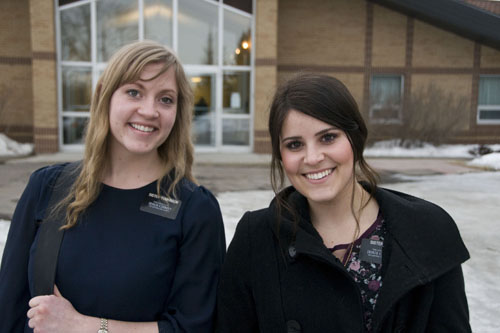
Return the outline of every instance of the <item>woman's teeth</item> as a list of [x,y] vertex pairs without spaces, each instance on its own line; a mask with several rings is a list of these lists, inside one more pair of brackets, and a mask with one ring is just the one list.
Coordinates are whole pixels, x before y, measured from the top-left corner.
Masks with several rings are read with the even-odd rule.
[[137,124],[132,124],[134,123],[130,124],[134,129],[144,132],[150,132],[154,131],[154,128],[152,127],[145,126]]
[[313,173],[305,174],[305,175],[308,179],[315,180],[321,179],[329,175],[333,172],[333,169],[329,169],[318,173]]

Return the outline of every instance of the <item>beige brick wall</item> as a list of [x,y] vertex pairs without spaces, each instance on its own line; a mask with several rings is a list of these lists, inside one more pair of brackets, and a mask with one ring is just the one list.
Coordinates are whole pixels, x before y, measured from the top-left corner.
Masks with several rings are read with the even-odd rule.
[[54,8],[54,1],[36,0],[30,0],[31,24],[32,48],[34,52],[55,52],[55,43]]
[[57,130],[58,126],[57,97],[55,33],[53,1],[48,1],[30,0],[31,24],[31,36],[33,56],[33,101],[35,150],[38,152],[54,152],[58,150],[58,141]]
[[464,67],[471,68],[473,65],[474,42],[447,31],[438,28],[418,20],[415,20],[414,31],[413,62],[413,66],[420,67]]
[[460,116],[454,115],[453,121],[459,121],[461,129],[465,130],[469,128],[469,118],[468,116],[470,108],[471,99],[472,75],[447,75],[443,74],[439,75],[421,74],[414,74],[412,78],[412,94],[417,93],[420,89],[424,89],[431,84],[440,89],[446,94],[450,94],[454,96],[456,101],[460,97],[466,98],[466,103],[464,113],[465,115]]
[[[257,67],[255,74],[255,96],[257,97],[254,102],[255,111],[254,126],[255,130],[262,130],[267,131],[268,112],[271,101],[276,88],[277,71],[276,67],[268,66]],[[272,82],[272,84],[269,83],[265,84],[259,84],[263,82]]]
[[30,32],[29,0],[0,0],[0,56],[7,57],[31,57]]
[[30,23],[29,0],[1,0],[0,5],[0,74],[0,118],[0,131],[19,142],[33,142],[33,126],[32,97]]
[[335,77],[341,81],[348,89],[356,101],[360,110],[361,110],[363,101],[363,93],[364,75],[356,73],[324,73]]
[[0,72],[2,73],[0,81],[0,106],[4,106],[0,111],[0,125],[9,126],[33,126],[32,107],[32,93],[31,95],[32,83],[31,78],[32,74],[30,66],[0,64]]
[[492,48],[485,46],[481,46],[481,54],[480,67],[483,68],[500,68],[500,50]]
[[406,37],[407,17],[399,13],[377,5],[375,5],[373,21],[374,25],[373,30],[373,40],[372,65],[376,67],[393,66],[405,66],[406,46]]
[[277,84],[277,58],[278,52],[277,48],[278,38],[278,0],[256,0],[256,29],[255,34],[256,38],[254,84],[254,152],[259,153],[270,153],[270,139],[267,133],[268,109]]
[[278,10],[278,0],[256,0],[256,28],[255,35],[257,41],[255,51],[255,58],[277,59],[277,47],[278,37],[277,32]]
[[362,0],[311,0],[307,1],[299,0],[279,0],[278,56],[279,64],[312,65],[355,65],[360,66],[364,64],[365,26],[366,12],[366,2]]

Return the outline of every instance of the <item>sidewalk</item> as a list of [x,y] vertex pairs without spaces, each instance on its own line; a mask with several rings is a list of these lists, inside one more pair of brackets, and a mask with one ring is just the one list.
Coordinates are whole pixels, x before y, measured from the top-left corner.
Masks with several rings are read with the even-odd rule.
[[[269,173],[270,155],[246,153],[196,153],[195,158],[194,173],[197,178],[198,182],[216,194],[229,191],[256,190],[270,190]],[[79,160],[83,157],[81,153],[74,153],[60,152],[53,154],[46,154],[6,160],[0,167],[0,219],[10,220],[18,200],[32,172],[37,169],[46,165],[57,163]],[[471,167],[466,166],[465,160],[453,159],[436,159],[432,158],[418,159],[384,158],[369,158],[368,163],[381,175],[381,183],[392,183],[401,181],[398,175],[414,176],[440,174],[456,174],[480,171]]]

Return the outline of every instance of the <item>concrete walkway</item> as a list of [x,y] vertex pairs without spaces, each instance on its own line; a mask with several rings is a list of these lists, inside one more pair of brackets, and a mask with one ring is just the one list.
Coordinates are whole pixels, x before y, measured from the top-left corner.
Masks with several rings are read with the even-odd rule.
[[[237,153],[196,153],[195,160],[194,173],[200,183],[215,193],[230,191],[255,190],[267,190],[271,189],[269,181],[269,171],[270,155]],[[82,153],[66,153],[46,154],[5,160],[0,166],[0,219],[10,220],[16,205],[31,173],[40,167],[51,164],[78,160],[82,158]],[[400,181],[399,175],[406,175],[410,176],[440,174],[451,174],[471,172],[476,172],[481,170],[466,166],[466,160],[448,159],[429,159],[371,158],[368,161],[372,167],[380,173],[382,183],[392,183]]]

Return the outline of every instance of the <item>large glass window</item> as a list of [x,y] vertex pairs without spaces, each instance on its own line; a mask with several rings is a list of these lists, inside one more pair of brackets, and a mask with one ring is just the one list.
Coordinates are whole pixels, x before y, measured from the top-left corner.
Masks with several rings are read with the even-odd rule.
[[60,141],[63,147],[82,149],[84,129],[88,120],[92,92],[111,55],[122,46],[132,41],[147,39],[158,41],[174,50],[178,55],[189,78],[194,95],[193,118],[193,137],[197,149],[206,150],[250,151],[252,141],[252,66],[253,0],[58,0],[57,18],[58,64],[58,88],[60,131]]
[[478,124],[496,124],[500,123],[500,76],[481,76],[479,80],[479,87],[478,110]]
[[215,93],[216,89],[215,80],[215,75],[211,74],[206,74],[202,75],[197,75],[189,77],[194,96],[193,138],[196,145],[211,146],[215,146],[215,133],[215,108],[216,100]]
[[172,39],[173,33],[172,31],[173,19],[172,0],[144,0],[144,35],[145,39],[155,40],[165,45],[172,46]]
[[90,4],[80,6],[61,11],[61,25],[65,27],[61,31],[61,56],[62,60],[71,61],[91,61],[91,35]]
[[224,11],[224,40],[223,49],[224,65],[250,65],[251,35],[251,18],[227,10]]
[[181,0],[179,4],[178,24],[179,30],[179,48],[178,52],[180,57],[184,64],[201,64],[214,65],[218,63],[218,7],[214,4],[205,1],[195,0]]
[[62,68],[62,88],[63,111],[89,111],[91,98],[91,69],[87,67],[65,67]]
[[228,113],[235,114],[250,114],[250,98],[249,94],[250,88],[250,77],[249,72],[234,72],[232,73],[225,73],[223,79],[223,111],[226,115]]
[[370,88],[370,121],[377,123],[391,123],[400,122],[402,118],[402,92],[403,80],[401,75],[374,75],[371,77]]
[[97,16],[97,55],[98,61],[103,62],[108,61],[112,54],[119,49],[123,45],[138,39],[138,23],[139,17],[138,4],[138,0],[102,0],[96,2],[97,6],[96,14]]

